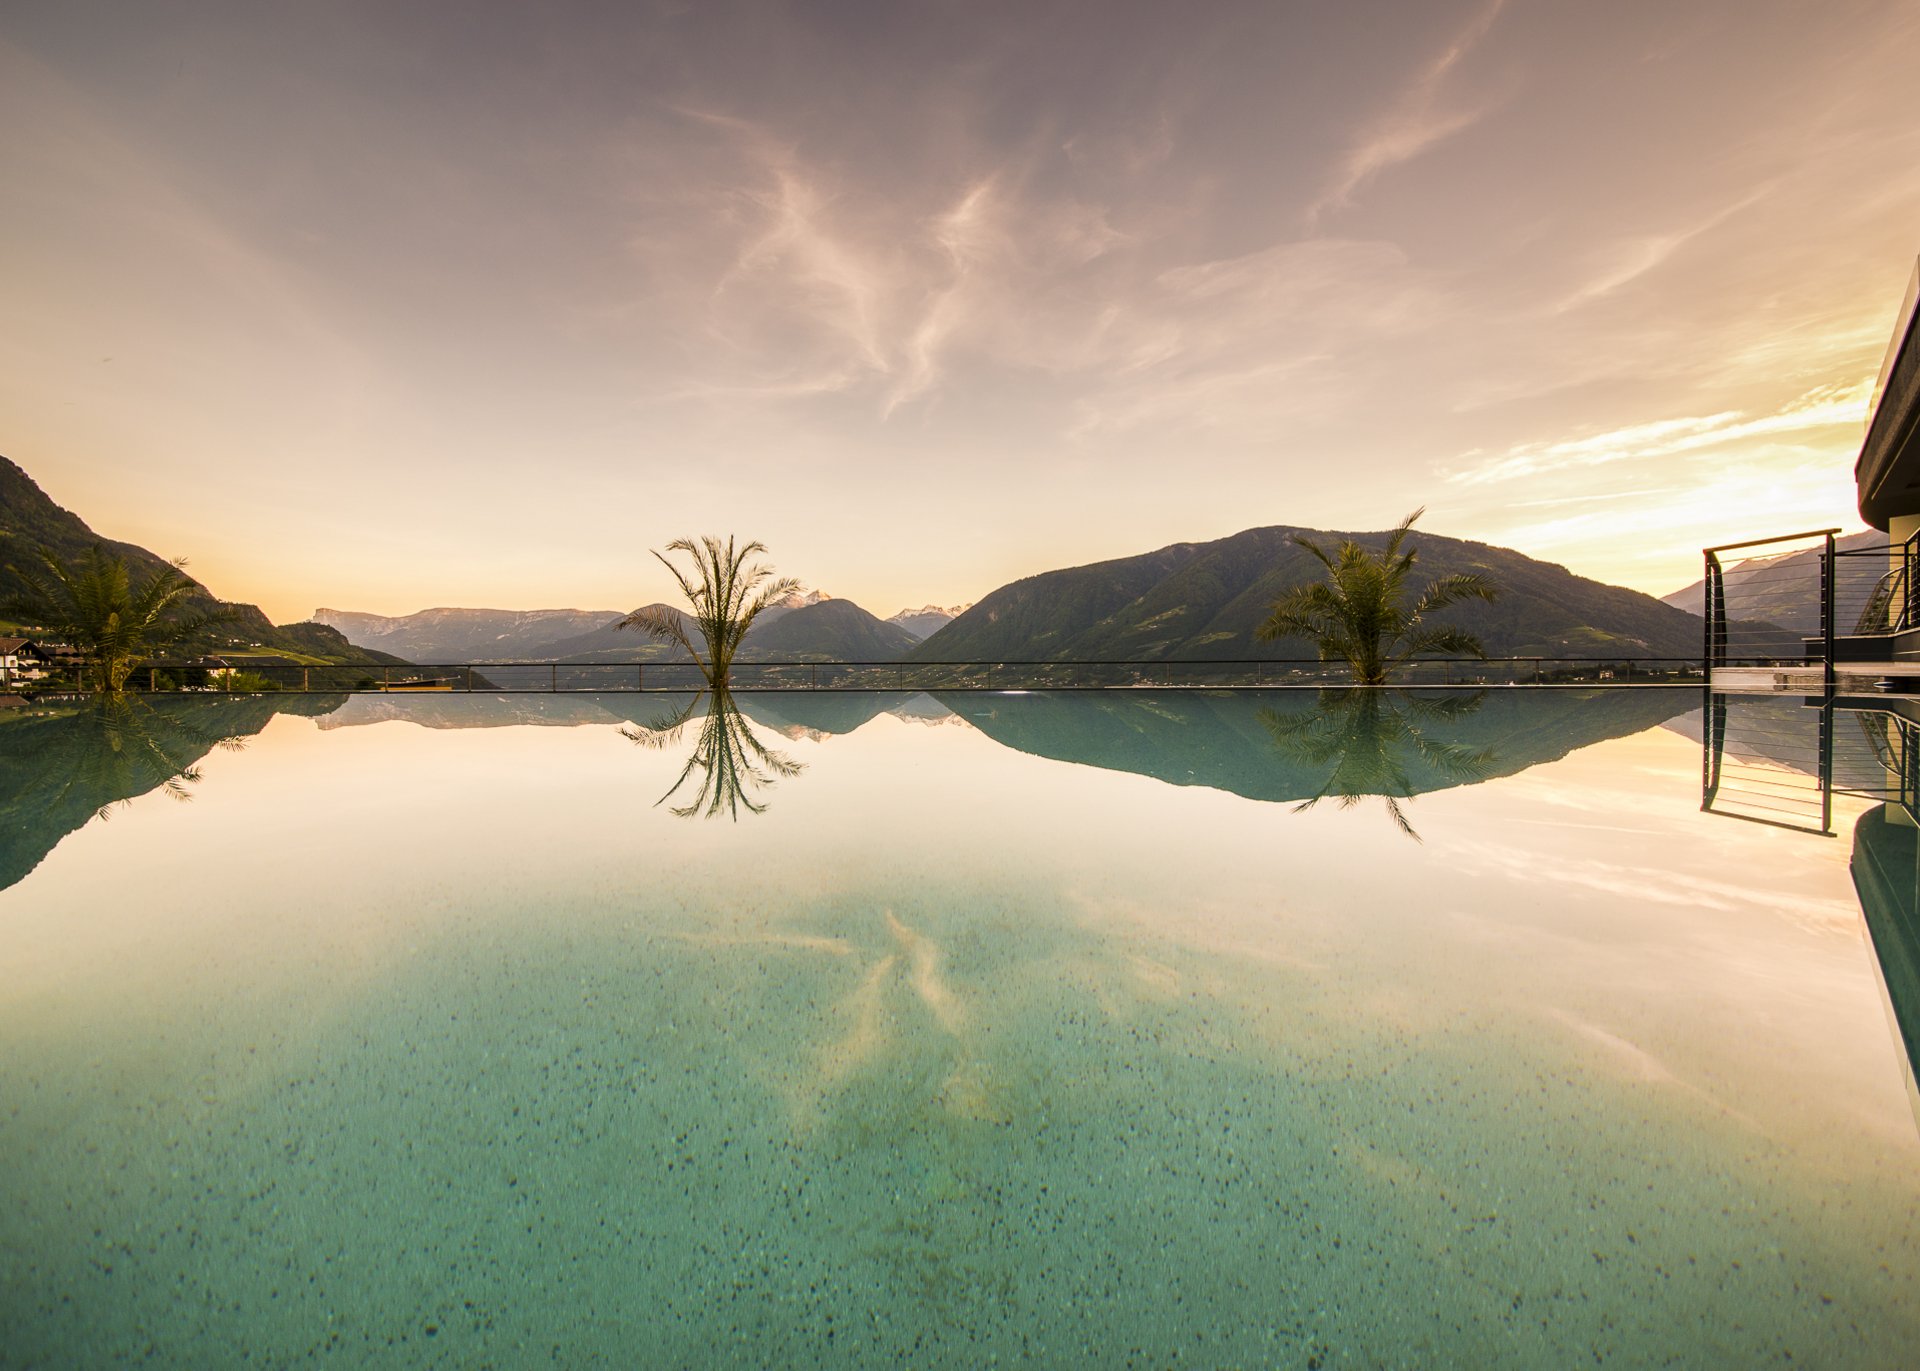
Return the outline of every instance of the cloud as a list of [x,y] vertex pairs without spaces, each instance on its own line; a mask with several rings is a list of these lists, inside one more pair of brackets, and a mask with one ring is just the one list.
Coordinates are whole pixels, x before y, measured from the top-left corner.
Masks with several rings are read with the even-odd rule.
[[1764,186],[1741,197],[1691,227],[1669,233],[1632,236],[1614,241],[1602,252],[1595,272],[1553,307],[1553,313],[1564,313],[1613,293],[1662,266],[1683,247],[1766,197],[1773,187]]
[[1500,456],[1447,474],[1451,484],[1482,485],[1622,462],[1646,461],[1705,451],[1760,438],[1772,438],[1838,427],[1858,428],[1863,424],[1872,384],[1870,379],[1854,384],[1816,387],[1771,414],[1751,415],[1738,411],[1649,421],[1577,439],[1519,445]]
[[1448,78],[1487,33],[1505,5],[1505,0],[1489,0],[1383,116],[1368,125],[1350,147],[1331,185],[1308,210],[1308,223],[1317,223],[1326,215],[1350,206],[1359,190],[1381,173],[1415,158],[1430,148],[1471,126],[1488,112],[1489,106],[1468,106],[1449,99]]
[[951,275],[945,285],[933,291],[905,343],[905,373],[886,400],[885,413],[891,414],[899,405],[931,389],[938,377],[943,349],[967,321],[968,290],[993,254],[995,227],[992,221],[992,182],[983,182],[970,188],[957,205],[938,217],[933,227],[933,238],[947,258]]
[[1278,243],[1247,255],[1175,266],[1157,273],[1105,320],[1100,336],[1082,360],[1087,372],[1071,434],[1077,440],[1166,421],[1203,429],[1258,432],[1280,417],[1328,413],[1353,399],[1361,381],[1346,359],[1366,356],[1370,344],[1423,331],[1447,315],[1445,295],[1393,244],[1355,239],[1320,238]]

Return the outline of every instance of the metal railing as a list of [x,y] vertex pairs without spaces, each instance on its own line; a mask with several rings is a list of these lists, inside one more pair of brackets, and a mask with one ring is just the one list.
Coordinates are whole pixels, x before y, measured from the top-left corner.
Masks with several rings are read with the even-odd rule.
[[1834,713],[1831,695],[1816,707],[1798,701],[1768,698],[1731,701],[1722,694],[1710,699],[1703,722],[1702,811],[1758,824],[1832,836]]
[[[1826,664],[1827,685],[1832,685],[1836,528],[1704,548],[1704,649],[1710,668],[1738,665],[1770,666],[1818,661]],[[1808,657],[1808,629],[1820,643],[1814,656]],[[1722,555],[1737,551],[1747,554],[1729,565]]]
[[1894,804],[1920,817],[1920,720],[1909,706],[1875,702],[1847,695],[1812,698],[1714,694],[1708,698],[1703,725],[1702,810],[1728,817],[1832,837],[1835,797]]
[[1734,667],[1822,666],[1826,688],[1833,689],[1836,661],[1891,661],[1895,650],[1890,638],[1920,625],[1920,534],[1901,543],[1875,542],[1865,546],[1839,547],[1834,529],[1829,529],[1704,548],[1704,652],[1710,669]]
[[[1323,687],[1353,684],[1346,664],[1299,658],[1259,660],[868,662],[784,661],[734,663],[728,685],[737,691],[972,691]],[[153,661],[136,672],[130,685],[144,691],[361,693],[688,692],[707,687],[699,666],[689,662],[474,662],[418,664],[316,665],[261,660],[223,670],[182,662]],[[1704,675],[1698,658],[1528,656],[1497,658],[1438,658],[1413,661],[1395,672],[1392,684],[1401,687],[1699,684]]]

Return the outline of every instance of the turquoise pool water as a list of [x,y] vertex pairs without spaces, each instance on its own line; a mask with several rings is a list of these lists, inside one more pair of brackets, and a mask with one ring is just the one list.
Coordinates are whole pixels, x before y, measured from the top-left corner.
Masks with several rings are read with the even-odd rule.
[[[1698,693],[1505,691],[1474,699],[1169,694],[751,697],[723,737],[696,712],[669,738],[646,731],[679,701],[619,697],[220,699],[0,724],[0,806],[0,1365],[829,1366],[1910,1365],[1920,1321],[1920,1142],[1907,1062],[1849,872],[1850,834],[1880,806],[1841,794],[1828,838],[1703,813]],[[1791,760],[1752,754],[1748,769],[1792,780]]]

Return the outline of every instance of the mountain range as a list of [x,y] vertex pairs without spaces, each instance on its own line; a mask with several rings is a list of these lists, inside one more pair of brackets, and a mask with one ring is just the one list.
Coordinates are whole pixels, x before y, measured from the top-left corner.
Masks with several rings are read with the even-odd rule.
[[[427,663],[494,662],[644,663],[688,659],[676,644],[655,641],[643,632],[617,627],[626,616],[623,611],[566,609],[526,611],[440,608],[393,618],[324,608],[315,611],[314,620],[345,632],[353,641],[401,654],[412,661]],[[796,594],[769,608],[757,619],[741,649],[739,660],[900,661],[919,641],[909,629],[878,618],[852,602],[816,591]],[[677,614],[685,612],[671,606],[654,605]]]
[[[793,595],[761,616],[743,645],[739,660],[911,662],[999,661],[1270,660],[1313,656],[1312,646],[1297,640],[1261,642],[1255,634],[1276,598],[1323,572],[1296,537],[1380,547],[1387,537],[1271,525],[1208,542],[1178,543],[1135,556],[1041,573],[1001,587],[974,604],[904,610],[888,621],[821,591]],[[601,609],[508,610],[439,608],[397,618],[323,607],[307,622],[276,627],[254,606],[240,605],[237,620],[211,638],[215,646],[256,646],[320,662],[405,662],[645,663],[684,660],[682,649],[618,627],[623,611]],[[1457,572],[1480,572],[1502,588],[1494,603],[1466,602],[1435,617],[1479,636],[1491,657],[1690,657],[1699,655],[1698,615],[1633,590],[1602,584],[1510,549],[1418,532],[1416,582]],[[102,539],[77,516],[52,503],[17,465],[0,458],[0,566],[44,544],[68,559],[101,542],[144,573],[165,564],[147,549]],[[196,581],[197,596],[209,605],[216,597]],[[0,595],[12,589],[0,570]]]
[[[135,578],[147,577],[167,567],[167,560],[139,545],[108,539],[96,533],[77,515],[54,503],[18,465],[0,456],[0,601],[26,590],[19,577],[7,569],[10,564],[30,564],[37,550],[45,547],[70,564],[96,545],[124,559]],[[401,664],[401,658],[354,644],[338,630],[312,621],[276,627],[256,605],[220,601],[208,587],[189,577],[195,590],[188,600],[199,611],[221,606],[234,616],[232,621],[206,631],[205,645],[215,648],[262,648],[317,662],[361,664],[376,663]]]
[[517,611],[492,609],[436,608],[405,616],[393,617],[324,608],[315,609],[311,621],[338,630],[355,644],[384,651],[421,663],[474,662],[521,659],[527,648],[588,632],[621,618],[621,611],[558,609]]
[[[1290,588],[1324,575],[1322,566],[1293,541],[1297,535],[1327,545],[1348,538],[1375,550],[1385,543],[1387,533],[1344,533],[1273,525],[1208,542],[1175,544],[1145,554],[1027,577],[994,591],[907,654],[907,661],[1271,660],[1314,656],[1311,646],[1299,640],[1261,641],[1254,634],[1273,602]],[[1490,656],[1690,657],[1700,652],[1700,620],[1640,592],[1597,582],[1505,548],[1418,532],[1415,584],[1453,573],[1481,573],[1502,590],[1494,603],[1468,601],[1435,617],[1480,636]]]
[[[957,661],[1270,660],[1314,656],[1311,646],[1299,641],[1261,642],[1254,634],[1273,602],[1288,589],[1321,573],[1320,565],[1293,541],[1297,535],[1333,543],[1347,537],[1377,549],[1387,534],[1346,534],[1275,525],[1204,543],[1179,543],[1138,556],[1044,573],[1003,586],[972,606],[928,607],[881,620],[852,602],[816,593],[763,615],[745,640],[740,661],[779,659],[930,663]],[[1699,651],[1699,618],[1637,591],[1606,585],[1508,549],[1431,534],[1418,534],[1416,582],[1457,572],[1481,572],[1502,587],[1495,603],[1468,602],[1435,617],[1479,635],[1491,656],[1691,657]],[[618,628],[619,611],[432,610],[394,620],[322,608],[314,619],[343,628],[353,640],[429,662],[486,661],[625,663],[684,660],[684,652]]]

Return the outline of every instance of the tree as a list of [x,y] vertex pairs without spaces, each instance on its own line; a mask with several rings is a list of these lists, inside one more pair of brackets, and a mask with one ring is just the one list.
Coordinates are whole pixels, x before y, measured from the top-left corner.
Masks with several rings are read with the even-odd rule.
[[[736,651],[755,619],[771,605],[801,588],[794,578],[774,578],[772,569],[762,564],[746,565],[749,558],[767,551],[757,540],[737,548],[731,536],[724,545],[716,537],[702,537],[699,547],[684,537],[669,544],[667,551],[685,553],[692,559],[692,569],[685,571],[657,550],[653,555],[671,572],[692,608],[691,617],[661,604],[644,608],[624,617],[615,627],[642,629],[657,641],[678,643],[692,657],[710,686],[724,689]],[[705,648],[705,657],[689,632],[689,620]]]
[[201,588],[183,573],[184,559],[177,559],[136,582],[124,558],[96,544],[70,567],[48,548],[38,550],[38,567],[8,566],[26,590],[0,605],[0,613],[31,624],[46,635],[82,650],[86,656],[85,680],[94,691],[110,693],[122,691],[134,668],[144,659],[188,639],[211,625],[232,621],[235,613],[229,609],[195,610],[190,603]]
[[1455,627],[1427,625],[1427,615],[1466,599],[1494,600],[1499,590],[1489,579],[1474,573],[1448,575],[1428,584],[1409,608],[1406,604],[1407,583],[1418,556],[1414,549],[1400,550],[1413,524],[1425,512],[1423,507],[1408,515],[1389,535],[1385,548],[1377,555],[1348,538],[1333,554],[1298,534],[1291,539],[1326,567],[1326,580],[1296,587],[1275,603],[1256,633],[1263,641],[1297,636],[1314,642],[1321,661],[1346,660],[1358,685],[1383,685],[1391,671],[1418,654],[1438,652],[1485,658],[1480,639]]

